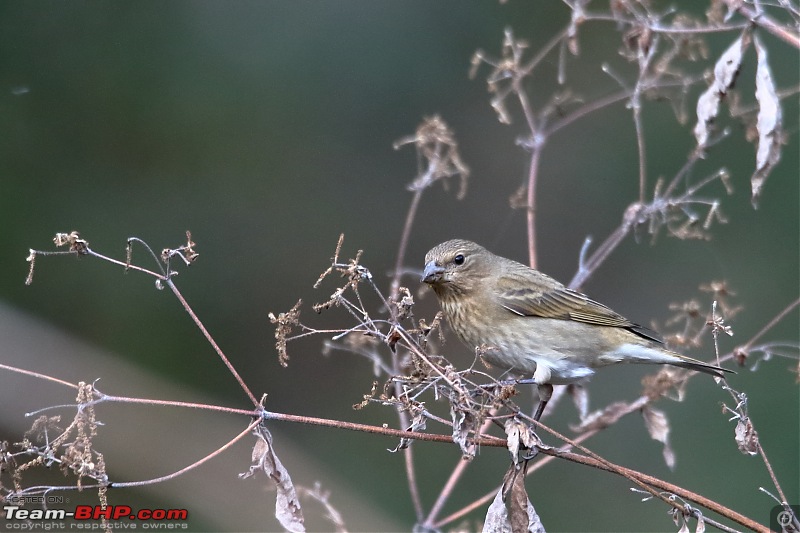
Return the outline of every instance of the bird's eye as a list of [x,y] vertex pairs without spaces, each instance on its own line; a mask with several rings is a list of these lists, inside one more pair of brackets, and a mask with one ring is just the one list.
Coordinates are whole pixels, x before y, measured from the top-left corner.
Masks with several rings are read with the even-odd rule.
[[457,265],[462,265],[465,261],[465,257],[463,254],[459,254],[455,256],[453,262]]

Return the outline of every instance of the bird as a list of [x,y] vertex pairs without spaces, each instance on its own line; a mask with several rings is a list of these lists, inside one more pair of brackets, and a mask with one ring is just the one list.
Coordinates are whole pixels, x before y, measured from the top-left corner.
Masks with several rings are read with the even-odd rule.
[[466,345],[474,349],[480,348],[483,358],[492,365],[518,375],[531,375],[538,388],[540,398],[534,418],[538,421],[553,390],[552,384],[580,383],[592,376],[597,368],[620,363],[666,364],[706,373],[721,378],[730,370],[668,350],[657,333],[629,320],[603,304],[565,286],[553,278],[526,265],[494,254],[485,248],[469,240],[453,239],[435,246],[426,254],[422,281],[434,290],[448,325]]

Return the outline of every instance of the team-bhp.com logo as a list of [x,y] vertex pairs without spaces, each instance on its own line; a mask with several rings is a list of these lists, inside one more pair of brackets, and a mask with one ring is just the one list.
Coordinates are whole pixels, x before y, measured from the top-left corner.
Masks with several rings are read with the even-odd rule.
[[[32,526],[31,522],[42,521],[97,521],[103,519],[114,522],[127,521],[142,521],[141,528],[148,528],[147,523],[154,529],[160,529],[159,524],[165,522],[186,521],[188,517],[188,511],[184,509],[142,509],[135,511],[129,506],[122,505],[108,506],[104,508],[100,506],[80,505],[76,506],[74,511],[68,511],[64,509],[25,509],[19,506],[7,505],[3,507],[6,521],[5,529],[38,529]],[[185,522],[181,525],[175,524],[169,529],[175,529],[175,525],[186,527]],[[21,524],[29,524],[23,528]],[[19,524],[20,528],[13,525]]]

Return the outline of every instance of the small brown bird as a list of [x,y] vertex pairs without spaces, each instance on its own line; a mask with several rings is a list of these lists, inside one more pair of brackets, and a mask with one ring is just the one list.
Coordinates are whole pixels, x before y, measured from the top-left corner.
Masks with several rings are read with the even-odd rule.
[[532,374],[539,389],[540,400],[535,418],[539,418],[552,392],[552,385],[578,382],[592,375],[596,368],[619,363],[669,364],[722,377],[728,370],[667,350],[657,334],[628,320],[604,305],[566,287],[554,279],[521,263],[495,255],[478,244],[464,240],[451,240],[436,246],[426,254],[422,280],[434,289],[449,324],[463,342],[472,348],[484,345],[484,357],[491,364],[518,374]]

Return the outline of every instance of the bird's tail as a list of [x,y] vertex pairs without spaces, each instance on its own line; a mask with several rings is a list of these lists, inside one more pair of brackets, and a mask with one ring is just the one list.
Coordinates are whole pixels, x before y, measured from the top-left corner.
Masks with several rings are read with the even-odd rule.
[[668,361],[668,364],[679,367],[701,372],[716,376],[717,377],[724,378],[726,372],[734,374],[737,373],[731,370],[698,360],[682,355],[683,354],[672,353],[676,361]]
[[726,372],[736,374],[733,371],[680,354],[657,346],[644,346],[641,344],[629,344],[624,346],[618,355],[622,354],[622,359],[628,362],[658,364],[667,364],[692,370],[706,373],[720,378],[724,377]]

